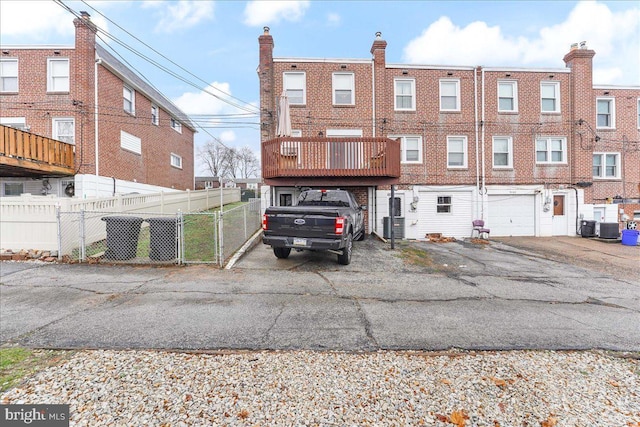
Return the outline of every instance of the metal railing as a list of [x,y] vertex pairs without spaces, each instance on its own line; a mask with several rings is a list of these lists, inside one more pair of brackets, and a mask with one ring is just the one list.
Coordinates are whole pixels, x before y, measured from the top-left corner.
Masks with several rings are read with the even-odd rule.
[[137,264],[216,264],[221,266],[260,228],[261,220],[260,199],[253,199],[246,203],[228,210],[219,210],[190,213],[179,212],[170,214],[148,213],[118,213],[102,211],[57,212],[58,230],[58,260],[72,262]]

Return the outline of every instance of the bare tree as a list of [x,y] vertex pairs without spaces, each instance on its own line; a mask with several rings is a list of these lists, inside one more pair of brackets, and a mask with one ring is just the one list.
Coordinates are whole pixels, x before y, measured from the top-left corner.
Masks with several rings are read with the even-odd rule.
[[212,140],[207,142],[205,146],[201,148],[199,154],[201,159],[204,163],[212,176],[225,178],[228,174],[228,169],[227,156],[228,148],[224,146],[216,140]]
[[213,140],[206,143],[206,145],[200,149],[199,156],[211,174],[216,177],[237,179],[235,178],[248,178],[257,177],[260,165],[255,153],[248,147],[244,147],[240,149],[227,147],[216,140]]
[[245,146],[237,152],[238,156],[238,167],[241,178],[254,178],[258,176],[259,168],[260,167],[258,159],[253,151],[249,147]]

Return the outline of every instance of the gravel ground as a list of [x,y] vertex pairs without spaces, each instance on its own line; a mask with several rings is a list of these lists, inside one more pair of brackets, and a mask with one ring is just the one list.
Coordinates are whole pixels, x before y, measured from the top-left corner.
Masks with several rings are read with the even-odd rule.
[[640,427],[640,360],[615,354],[595,351],[587,352],[518,351],[502,352],[446,352],[434,353],[400,352],[350,353],[300,351],[284,352],[246,352],[222,354],[201,354],[141,351],[79,351],[63,364],[45,370],[0,397],[1,403],[71,403],[71,425],[80,426],[178,426],[187,425],[210,426],[354,426],[372,425],[419,426],[603,426]]

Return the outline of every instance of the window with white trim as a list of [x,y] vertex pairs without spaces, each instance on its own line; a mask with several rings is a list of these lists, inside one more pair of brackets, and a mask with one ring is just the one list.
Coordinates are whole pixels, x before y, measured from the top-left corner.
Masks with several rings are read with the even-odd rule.
[[18,93],[18,59],[0,59],[0,92],[9,93]]
[[170,120],[170,124],[171,128],[178,132],[178,133],[182,133],[182,125],[179,121],[172,117]]
[[467,159],[467,136],[447,136],[447,168],[468,168]]
[[18,196],[24,193],[24,184],[21,182],[6,182],[4,183],[3,184],[3,196]]
[[0,125],[11,127],[16,129],[29,131],[29,130],[26,124],[26,117],[0,117]]
[[638,98],[637,105],[637,124],[639,130],[640,128],[640,98]]
[[306,72],[285,72],[283,75],[283,87],[288,99],[290,105],[306,105]]
[[337,72],[332,74],[333,92],[333,105],[355,105],[355,81],[353,73],[339,73]]
[[440,111],[460,111],[460,81],[457,79],[440,79]]
[[603,129],[611,129],[615,128],[615,98],[597,98],[596,103],[597,112],[597,116],[596,127]]
[[550,137],[544,138],[536,138],[536,163],[541,164],[562,164],[567,163],[567,154],[566,156],[567,149],[566,138]]
[[415,79],[406,79],[396,78],[394,81],[394,108],[398,111],[415,111],[416,107],[416,98]]
[[401,163],[422,163],[422,137],[420,136],[404,135],[406,136],[389,136],[390,139],[401,139]]
[[518,112],[518,89],[516,81],[498,81],[498,112]]
[[141,154],[141,140],[140,138],[121,130],[121,148],[126,149],[124,150],[130,151],[137,154]]
[[61,141],[72,144],[75,144],[75,118],[52,118],[52,138]]
[[69,92],[70,87],[69,60],[68,58],[48,58],[47,63],[48,76],[47,83],[47,92]]
[[170,163],[172,167],[176,167],[177,168],[182,169],[182,157],[174,153],[171,153],[170,156]]
[[593,178],[608,179],[620,179],[620,153],[593,153]]
[[556,113],[560,112],[560,82],[541,82],[540,86],[541,102],[541,111],[548,113]]
[[123,105],[124,111],[130,114],[135,114],[135,91],[131,88],[125,85],[123,88]]
[[151,123],[157,126],[159,125],[159,108],[155,105],[152,104],[151,107]]
[[444,213],[452,213],[452,196],[437,196],[436,214],[437,213],[439,214]]
[[494,136],[493,139],[493,168],[497,169],[504,168],[513,168],[513,156],[512,137]]

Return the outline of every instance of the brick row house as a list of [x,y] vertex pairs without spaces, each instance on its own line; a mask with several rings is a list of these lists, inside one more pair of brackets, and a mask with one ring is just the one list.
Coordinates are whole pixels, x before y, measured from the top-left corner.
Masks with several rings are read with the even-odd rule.
[[23,193],[69,195],[80,197],[109,196],[133,191],[138,192],[159,191],[163,189],[185,190],[194,188],[194,125],[179,108],[129,67],[96,42],[96,28],[85,11],[75,21],[75,46],[1,46],[0,67],[0,101],[1,105],[0,124],[69,143],[74,145],[74,172],[69,176],[50,175],[36,169],[2,170],[0,195],[7,196]]
[[[353,190],[360,203],[368,206],[367,228],[382,233],[389,225],[390,212],[401,219],[396,224],[396,236],[420,240],[430,232],[461,238],[472,235],[472,220],[483,219],[492,236],[532,236],[577,235],[583,220],[620,223],[640,217],[640,87],[592,85],[592,61],[595,53],[584,44],[572,46],[564,58],[566,68],[539,68],[460,66],[439,66],[386,63],[386,43],[378,32],[370,50],[371,59],[281,58],[273,57],[274,41],[267,27],[259,39],[259,69],[261,112],[262,176],[269,188],[270,205],[291,205],[304,187],[339,187]],[[277,137],[279,97],[287,94],[291,119],[291,136]],[[391,201],[391,185],[395,191]]]

